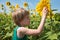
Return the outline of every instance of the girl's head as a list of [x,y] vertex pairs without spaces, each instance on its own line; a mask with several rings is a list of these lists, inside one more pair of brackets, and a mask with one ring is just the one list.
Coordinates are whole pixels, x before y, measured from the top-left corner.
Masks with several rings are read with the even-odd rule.
[[28,11],[22,8],[17,9],[15,12],[12,13],[12,17],[16,25],[21,26],[29,25],[30,24],[29,13]]

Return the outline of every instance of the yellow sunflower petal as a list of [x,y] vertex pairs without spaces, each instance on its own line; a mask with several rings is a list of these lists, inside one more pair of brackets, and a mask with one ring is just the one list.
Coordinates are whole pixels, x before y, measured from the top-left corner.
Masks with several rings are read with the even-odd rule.
[[[40,16],[42,16],[42,13],[43,7],[47,7],[47,8],[50,13],[51,8],[50,7],[50,0],[45,1],[47,0],[42,0],[39,2],[38,3],[36,7],[36,12],[40,13]],[[48,15],[49,15],[49,14],[48,13]]]

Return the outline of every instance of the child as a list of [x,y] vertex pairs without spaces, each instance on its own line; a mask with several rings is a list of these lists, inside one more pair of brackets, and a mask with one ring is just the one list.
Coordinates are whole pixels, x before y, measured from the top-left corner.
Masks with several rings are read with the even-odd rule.
[[14,31],[13,35],[12,40],[28,40],[27,35],[39,35],[41,32],[44,26],[44,25],[46,18],[48,12],[46,7],[44,7],[42,11],[42,17],[41,22],[37,29],[30,29],[23,27],[30,24],[29,13],[28,11],[22,8],[20,8],[14,12],[12,13],[12,17],[14,21],[17,26],[14,30]]

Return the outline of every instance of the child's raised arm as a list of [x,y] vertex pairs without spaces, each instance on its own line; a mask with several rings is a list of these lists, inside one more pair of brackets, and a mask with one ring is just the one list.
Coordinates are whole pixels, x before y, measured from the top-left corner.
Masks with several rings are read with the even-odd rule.
[[36,35],[40,34],[44,26],[46,18],[48,12],[46,7],[44,7],[42,11],[42,15],[43,13],[42,18],[40,24],[37,29],[29,29],[24,27],[20,27],[20,30],[19,28],[17,32],[21,34],[22,32],[22,34],[31,35]]

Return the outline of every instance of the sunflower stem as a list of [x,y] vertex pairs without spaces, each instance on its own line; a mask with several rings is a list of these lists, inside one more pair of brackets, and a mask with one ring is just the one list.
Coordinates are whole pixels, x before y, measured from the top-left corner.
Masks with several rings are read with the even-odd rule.
[[52,14],[51,13],[53,12],[50,12],[50,16],[51,26],[51,32],[52,30]]

